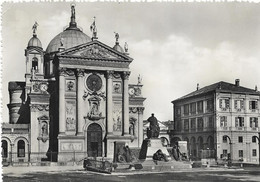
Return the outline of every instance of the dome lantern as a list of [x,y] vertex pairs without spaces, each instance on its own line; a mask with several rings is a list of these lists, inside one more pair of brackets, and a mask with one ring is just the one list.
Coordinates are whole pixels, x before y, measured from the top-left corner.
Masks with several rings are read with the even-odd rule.
[[[62,46],[62,49],[63,50],[80,45],[91,41],[91,38],[80,30],[77,26],[75,15],[75,4],[71,4],[71,17],[69,25],[69,27],[64,30],[64,31],[60,33],[51,40],[47,47],[46,51],[47,55],[48,53],[50,54],[58,52]],[[61,44],[61,39],[62,41],[62,45]]]
[[33,47],[37,47],[42,49],[42,45],[41,42],[37,37],[36,31],[38,26],[38,24],[39,23],[35,22],[32,28],[33,30],[33,36],[29,41],[27,47],[27,49]]

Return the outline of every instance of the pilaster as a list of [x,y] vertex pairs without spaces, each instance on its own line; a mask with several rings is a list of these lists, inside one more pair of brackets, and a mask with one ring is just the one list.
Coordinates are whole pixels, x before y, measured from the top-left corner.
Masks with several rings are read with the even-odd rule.
[[65,134],[65,122],[66,124],[65,111],[66,111],[65,108],[65,81],[66,69],[64,68],[60,68],[59,71],[59,134]]
[[138,110],[138,147],[141,147],[143,140],[143,115],[144,107],[139,107],[137,108]]
[[107,71],[107,76],[106,74],[107,78],[107,129],[108,135],[113,133],[113,117],[112,113],[113,107],[112,92],[113,88],[112,81],[113,75],[113,71]]
[[82,85],[84,85],[84,80],[83,78],[84,74],[84,70],[82,69],[77,69],[77,119],[78,123],[77,127],[78,125],[77,132],[78,130],[78,135],[83,135],[84,118],[83,117],[83,107],[84,101],[82,97],[84,94],[84,90],[82,89]]
[[127,135],[129,135],[129,99],[128,88],[128,84],[130,73],[130,71],[125,71],[127,72],[123,72],[123,84],[124,82],[123,89],[123,117],[124,119],[123,118],[124,125],[123,123],[124,127],[124,136]]

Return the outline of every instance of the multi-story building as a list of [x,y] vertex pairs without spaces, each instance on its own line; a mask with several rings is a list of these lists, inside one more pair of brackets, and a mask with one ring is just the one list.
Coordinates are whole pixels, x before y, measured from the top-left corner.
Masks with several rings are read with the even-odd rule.
[[260,131],[259,123],[260,117],[260,111],[259,107],[260,103],[260,92],[256,89],[251,89],[240,86],[238,78],[233,84],[222,81],[205,87],[200,89],[197,86],[197,90],[191,93],[173,101],[174,121],[174,129],[171,135],[171,143],[174,143],[179,140],[184,140],[188,142],[188,146],[190,157],[198,159],[203,158],[207,154],[219,160],[230,154],[232,161],[240,161],[256,163],[259,163],[258,135]]

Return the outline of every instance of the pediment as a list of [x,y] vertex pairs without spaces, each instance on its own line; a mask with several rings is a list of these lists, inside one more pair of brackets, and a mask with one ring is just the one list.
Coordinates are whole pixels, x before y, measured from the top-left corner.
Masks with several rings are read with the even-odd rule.
[[69,57],[85,59],[98,59],[111,60],[128,61],[132,62],[132,58],[131,58],[124,54],[115,50],[112,48],[98,41],[94,41],[74,47],[63,51],[57,54],[58,56],[65,57]]

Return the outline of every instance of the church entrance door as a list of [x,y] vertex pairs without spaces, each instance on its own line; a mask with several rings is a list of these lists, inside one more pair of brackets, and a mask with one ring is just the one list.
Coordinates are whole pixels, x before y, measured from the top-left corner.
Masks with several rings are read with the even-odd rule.
[[89,126],[87,130],[87,152],[89,157],[98,157],[102,156],[102,129],[99,124],[94,123],[90,125]]

